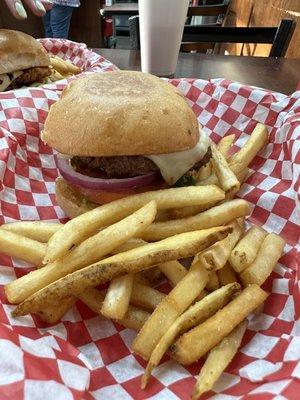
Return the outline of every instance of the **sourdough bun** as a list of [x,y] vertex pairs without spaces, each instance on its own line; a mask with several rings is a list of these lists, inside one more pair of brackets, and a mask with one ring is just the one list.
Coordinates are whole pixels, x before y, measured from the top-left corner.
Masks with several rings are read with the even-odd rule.
[[47,144],[64,154],[82,156],[99,156],[140,155],[170,153],[184,150],[194,147],[198,141],[199,135],[199,126],[194,113],[178,90],[168,83],[152,75],[133,71],[113,71],[115,72],[97,73],[91,74],[74,81],[64,89],[61,99],[52,106],[46,120],[42,138]]
[[0,29],[0,74],[8,73],[20,70],[22,70],[34,67],[48,67],[50,64],[50,60],[48,55],[42,45],[38,41],[28,34],[19,31],[4,29]]

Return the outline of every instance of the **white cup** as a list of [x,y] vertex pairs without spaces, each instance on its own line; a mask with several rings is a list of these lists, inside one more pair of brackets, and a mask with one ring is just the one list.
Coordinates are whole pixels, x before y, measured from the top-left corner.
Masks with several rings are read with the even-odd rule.
[[142,71],[154,74],[160,76],[170,76],[175,73],[181,41],[189,4],[189,0],[139,0],[139,14],[140,32],[141,54],[141,63]]

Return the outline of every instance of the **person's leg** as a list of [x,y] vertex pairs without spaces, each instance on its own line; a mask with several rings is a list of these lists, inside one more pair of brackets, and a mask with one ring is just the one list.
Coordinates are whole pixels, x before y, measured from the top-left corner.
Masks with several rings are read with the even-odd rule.
[[43,18],[44,27],[45,33],[45,37],[47,38],[51,38],[53,37],[53,33],[52,32],[50,20],[51,18],[51,10],[48,10]]
[[58,38],[67,39],[69,31],[70,23],[74,7],[65,6],[54,4],[52,9],[51,12],[51,27],[53,34],[53,38]]

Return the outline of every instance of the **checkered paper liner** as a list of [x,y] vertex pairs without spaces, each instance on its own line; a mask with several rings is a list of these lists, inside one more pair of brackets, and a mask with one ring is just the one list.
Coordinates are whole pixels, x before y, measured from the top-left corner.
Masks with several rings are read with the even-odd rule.
[[[234,133],[236,137],[235,150],[243,146],[257,122],[265,123],[269,132],[269,143],[251,164],[251,174],[243,185],[238,195],[251,203],[253,211],[249,220],[283,236],[287,242],[283,256],[264,288],[270,292],[262,313],[252,316],[240,350],[212,391],[202,398],[223,399],[298,399],[300,388],[300,304],[297,257],[299,253],[299,184],[300,158],[300,91],[288,96],[220,79],[208,81],[180,79],[170,81],[183,91],[204,129],[216,143],[222,136]],[[9,314],[13,308],[5,298],[4,284],[31,271],[30,264],[1,255],[0,260],[0,399],[56,400],[81,399],[154,399],[158,400],[188,399],[200,367],[200,362],[186,368],[165,356],[153,377],[146,391],[140,390],[140,379],[146,364],[139,356],[131,354],[130,347],[136,333],[97,315],[79,301],[57,324],[47,325],[33,315],[15,318]],[[62,210],[57,206],[54,193],[54,180],[58,175],[52,150],[40,141],[40,134],[50,106],[58,99],[66,81],[40,87],[0,93],[0,223],[22,220],[66,221]],[[110,62],[90,51],[82,44],[52,39],[41,41],[49,52],[69,59],[84,69],[83,73],[108,71],[116,69]]]

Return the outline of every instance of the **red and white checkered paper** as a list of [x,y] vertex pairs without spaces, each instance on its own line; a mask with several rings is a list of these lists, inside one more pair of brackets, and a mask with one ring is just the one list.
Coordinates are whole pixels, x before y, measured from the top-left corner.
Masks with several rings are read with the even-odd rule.
[[[183,91],[204,129],[216,143],[222,136],[234,133],[236,137],[236,150],[242,147],[257,122],[266,124],[269,131],[269,145],[251,163],[251,173],[238,195],[252,203],[253,211],[249,220],[283,236],[287,242],[284,254],[275,270],[263,287],[271,293],[262,313],[252,317],[239,352],[211,392],[202,398],[234,400],[239,399],[299,399],[300,385],[300,300],[297,274],[299,250],[299,183],[300,159],[300,91],[288,96],[220,79],[210,81],[181,79],[170,81]],[[188,399],[201,363],[185,368],[166,356],[156,370],[147,391],[140,390],[140,378],[146,363],[138,356],[131,354],[130,347],[136,333],[97,315],[80,302],[55,325],[47,325],[33,315],[13,319],[10,314],[13,308],[5,297],[3,286],[10,281],[27,273],[31,267],[23,262],[0,255],[0,399],[52,400],[85,399],[154,399],[158,400]],[[57,100],[66,81],[44,86],[0,93],[0,191],[1,223],[22,220],[64,221],[64,214],[55,202],[54,181],[58,174],[51,149],[41,142],[40,134],[50,106]],[[85,69],[84,73],[108,71],[116,69],[111,63],[76,43],[54,40],[41,40],[49,52],[70,59]]]

